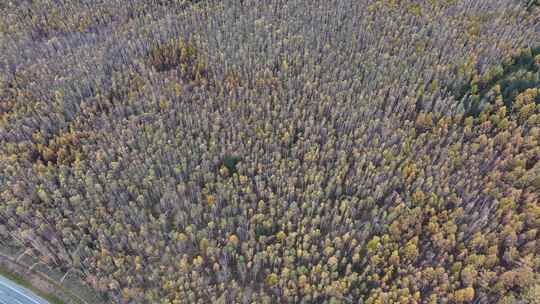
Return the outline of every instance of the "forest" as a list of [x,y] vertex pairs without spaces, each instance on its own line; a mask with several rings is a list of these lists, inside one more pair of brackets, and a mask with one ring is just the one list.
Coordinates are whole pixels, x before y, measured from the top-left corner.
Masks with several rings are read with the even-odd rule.
[[113,303],[181,304],[186,303],[330,303],[384,304],[389,303],[540,303],[540,2],[533,0],[207,0],[0,0],[0,247],[16,248],[70,277],[78,278]]

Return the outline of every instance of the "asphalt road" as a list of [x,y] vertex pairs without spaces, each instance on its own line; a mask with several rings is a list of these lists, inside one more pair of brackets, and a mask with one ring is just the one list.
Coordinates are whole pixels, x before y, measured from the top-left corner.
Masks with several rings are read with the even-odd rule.
[[32,292],[27,289],[16,284],[1,276],[0,277],[0,304],[49,304],[49,303],[36,295]]

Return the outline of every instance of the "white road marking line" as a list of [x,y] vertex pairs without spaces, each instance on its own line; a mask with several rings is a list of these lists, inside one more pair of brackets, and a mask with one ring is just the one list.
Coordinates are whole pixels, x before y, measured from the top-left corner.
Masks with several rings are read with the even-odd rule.
[[26,295],[23,291],[19,290],[19,287],[8,282],[5,282],[3,278],[0,278],[0,286],[4,286],[9,290],[13,291],[16,294],[22,295],[22,296],[30,301],[29,303],[34,304],[43,304],[45,303],[41,301],[37,301],[30,297]]

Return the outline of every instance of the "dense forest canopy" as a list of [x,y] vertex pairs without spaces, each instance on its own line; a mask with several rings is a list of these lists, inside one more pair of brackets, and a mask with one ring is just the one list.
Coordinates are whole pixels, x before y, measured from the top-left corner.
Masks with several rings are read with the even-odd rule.
[[160,0],[37,0],[0,2],[0,245],[23,247],[52,267],[75,273],[116,303],[535,303],[540,299],[540,76],[540,15],[536,1],[498,0],[289,0],[200,1]]

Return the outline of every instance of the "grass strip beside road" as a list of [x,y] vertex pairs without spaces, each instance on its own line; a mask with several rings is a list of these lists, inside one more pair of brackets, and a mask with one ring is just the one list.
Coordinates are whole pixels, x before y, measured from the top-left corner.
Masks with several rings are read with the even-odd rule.
[[[88,302],[77,295],[40,271],[34,269],[29,271],[29,266],[18,262],[11,256],[0,252],[0,274],[20,285],[34,292],[38,295],[47,300],[53,304],[88,304]],[[31,279],[39,280],[45,286],[49,286],[47,290],[53,290],[53,292],[43,290],[31,283]]]
[[36,288],[27,280],[22,276],[9,270],[6,268],[0,265],[0,275],[6,278],[14,283],[23,287],[31,291],[42,298],[46,300],[52,304],[68,304],[63,301],[54,294],[46,293]]

